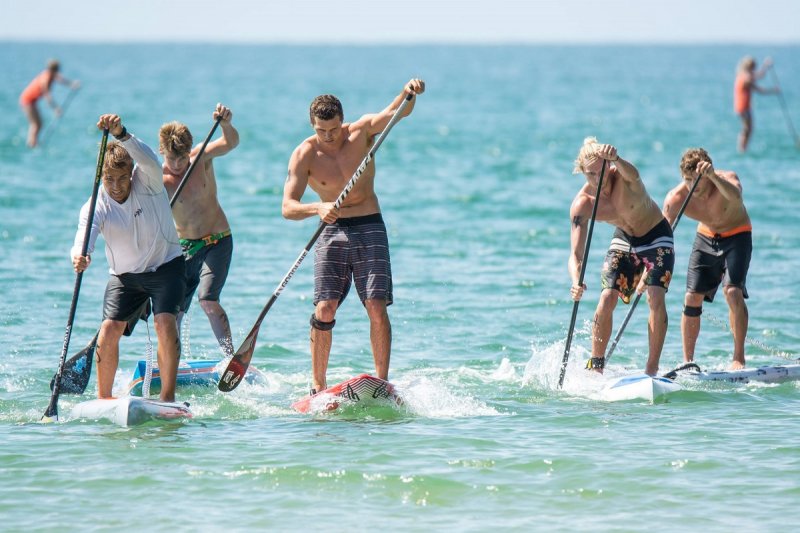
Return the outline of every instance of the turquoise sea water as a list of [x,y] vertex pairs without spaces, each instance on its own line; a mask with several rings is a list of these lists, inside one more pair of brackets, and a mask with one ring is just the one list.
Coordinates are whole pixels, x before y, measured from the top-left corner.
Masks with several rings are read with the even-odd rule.
[[[570,172],[583,137],[594,134],[637,165],[649,191],[659,204],[677,180],[681,151],[697,144],[708,149],[718,167],[738,172],[755,229],[750,277],[748,364],[784,364],[800,353],[798,296],[800,161],[776,97],[755,95],[755,130],[748,155],[735,153],[739,124],[731,109],[733,70],[742,54],[773,55],[793,120],[800,124],[800,50],[796,47],[687,46],[681,47],[340,47],[0,44],[4,122],[0,132],[0,288],[0,530],[104,531],[139,528],[157,531],[360,529],[553,530],[792,531],[800,525],[792,510],[800,496],[800,429],[798,385],[690,385],[664,403],[604,403],[595,398],[602,381],[582,371],[599,284],[599,271],[613,228],[597,225],[587,270],[588,294],[581,305],[564,391],[555,388],[572,306],[568,293],[569,205],[583,178]],[[49,402],[48,383],[58,364],[74,281],[68,256],[80,207],[91,191],[99,134],[94,124],[99,113],[118,112],[129,129],[155,147],[159,125],[172,119],[186,122],[200,141],[211,127],[211,113],[217,101],[231,106],[242,139],[238,149],[215,163],[222,201],[236,237],[233,264],[223,298],[239,345],[271,293],[316,229],[316,221],[289,222],[279,216],[288,155],[310,132],[306,108],[317,93],[338,94],[349,120],[385,107],[409,78],[419,76],[429,84],[412,116],[398,124],[378,153],[377,189],[390,235],[395,287],[391,378],[406,398],[406,409],[303,416],[288,407],[309,389],[308,317],[312,309],[312,258],[308,258],[266,317],[253,361],[268,379],[227,394],[195,387],[179,398],[192,403],[194,421],[123,429],[109,424],[68,421],[49,426],[37,423]],[[24,148],[25,121],[17,106],[18,93],[51,55],[61,59],[64,75],[80,79],[84,85],[42,150]],[[352,294],[338,313],[328,383],[372,370],[366,314]],[[667,372],[681,360],[679,325],[686,266],[695,226],[685,218],[676,232],[677,267],[667,302],[671,322],[660,367]],[[70,352],[80,350],[98,326],[107,267],[101,253],[84,278]],[[706,306],[697,357],[702,366],[721,369],[729,363],[732,344],[724,299]],[[628,327],[609,369],[612,375],[643,368],[647,347],[646,308],[642,305]],[[218,358],[210,327],[196,303],[190,316],[186,359]],[[118,385],[121,391],[146,347],[146,329],[123,340]],[[80,399],[64,395],[60,403],[62,416]],[[619,305],[614,331],[628,309]]]

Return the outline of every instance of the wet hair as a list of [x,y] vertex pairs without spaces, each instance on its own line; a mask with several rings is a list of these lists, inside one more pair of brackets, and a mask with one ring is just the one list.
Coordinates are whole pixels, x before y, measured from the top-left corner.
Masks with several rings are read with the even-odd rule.
[[103,166],[103,171],[104,173],[110,170],[126,169],[132,172],[134,165],[134,161],[130,155],[120,142],[116,141],[111,141],[107,143]]
[[585,169],[587,160],[593,156],[596,152],[599,144],[596,138],[592,136],[585,138],[574,163],[573,174],[577,174],[583,172]]
[[337,116],[343,121],[343,109],[340,101],[333,95],[326,94],[318,96],[313,100],[310,106],[310,120],[313,124],[314,118],[322,120],[330,120]]
[[47,63],[47,69],[54,72],[58,72],[60,69],[60,65],[58,61],[54,59],[50,59]]
[[680,164],[680,169],[682,176],[688,176],[690,173],[695,171],[698,163],[702,161],[709,162],[707,163],[714,165],[707,151],[702,148],[690,148],[684,152]]
[[159,143],[160,147],[164,152],[178,156],[188,155],[191,151],[193,144],[193,138],[187,126],[176,121],[163,124],[159,132]]

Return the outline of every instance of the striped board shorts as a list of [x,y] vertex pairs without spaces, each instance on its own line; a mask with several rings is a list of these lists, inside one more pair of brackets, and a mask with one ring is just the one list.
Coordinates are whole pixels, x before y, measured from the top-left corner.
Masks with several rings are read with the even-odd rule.
[[314,305],[323,300],[336,300],[340,303],[345,299],[353,282],[362,303],[368,299],[378,299],[385,300],[387,305],[393,303],[391,267],[386,227],[380,213],[370,215],[339,219],[325,228],[316,243],[314,273],[315,284],[314,295]]
[[674,266],[674,245],[672,229],[664,218],[644,236],[638,237],[630,236],[617,227],[604,262],[601,278],[602,289],[616,289],[624,303],[629,303],[643,272],[648,268],[645,285],[662,287],[667,290],[670,283]]

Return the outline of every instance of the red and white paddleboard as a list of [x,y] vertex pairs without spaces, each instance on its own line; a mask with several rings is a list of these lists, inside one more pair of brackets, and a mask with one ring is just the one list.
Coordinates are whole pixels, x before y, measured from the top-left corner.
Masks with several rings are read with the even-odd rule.
[[402,405],[402,401],[394,386],[389,382],[367,374],[362,374],[328,388],[312,396],[307,396],[293,403],[291,407],[302,414],[311,411],[332,411],[336,409],[343,403],[365,405]]

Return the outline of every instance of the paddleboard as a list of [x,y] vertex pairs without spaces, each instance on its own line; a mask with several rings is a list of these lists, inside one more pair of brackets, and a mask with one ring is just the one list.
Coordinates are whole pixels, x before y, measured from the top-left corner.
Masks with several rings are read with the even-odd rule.
[[402,405],[402,401],[394,386],[389,382],[367,374],[362,374],[328,388],[314,395],[309,395],[293,403],[291,407],[302,414],[311,411],[332,411],[338,409],[343,403],[356,404],[365,406],[372,405]]
[[172,420],[188,418],[192,418],[192,414],[187,403],[166,402],[129,396],[121,398],[97,399],[77,404],[72,409],[70,418],[96,420],[105,419],[123,427],[138,425],[151,420]]
[[792,365],[766,366],[755,368],[746,368],[738,370],[704,371],[693,369],[688,369],[677,373],[678,376],[705,381],[719,381],[737,383],[747,383],[754,382],[777,383],[788,381],[800,380],[800,364],[794,364]]
[[652,402],[668,394],[681,390],[683,388],[674,381],[664,377],[657,376],[655,377],[643,373],[641,374],[636,374],[614,379],[601,390],[601,397],[607,401],[616,401],[643,400]]
[[[183,386],[216,386],[219,379],[218,366],[221,360],[199,360],[195,361],[181,362],[178,369],[176,379],[176,390]],[[134,396],[141,396],[143,384],[146,372],[146,360],[139,360],[128,387],[128,394]],[[161,383],[159,366],[153,365],[150,389],[151,394],[157,393],[160,389]],[[264,375],[254,367],[249,367],[244,379],[252,384]]]

